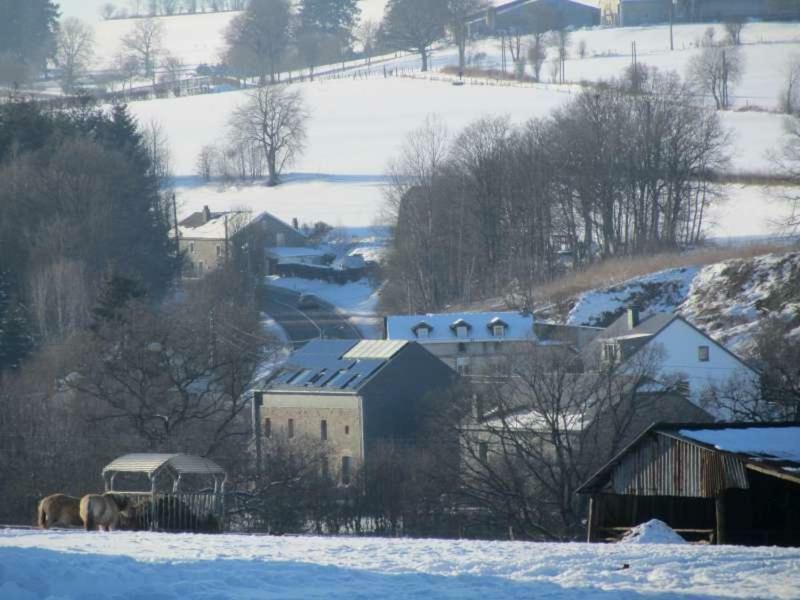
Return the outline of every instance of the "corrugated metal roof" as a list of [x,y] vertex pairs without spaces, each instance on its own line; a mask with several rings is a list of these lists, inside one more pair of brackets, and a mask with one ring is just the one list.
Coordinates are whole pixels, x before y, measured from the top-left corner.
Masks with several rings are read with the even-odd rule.
[[343,355],[343,359],[349,360],[362,359],[377,359],[375,360],[389,359],[399,352],[408,342],[401,340],[394,340],[390,341],[382,340],[365,340],[360,342]]
[[144,453],[135,453],[122,456],[113,461],[103,469],[103,473],[110,472],[120,472],[153,474],[163,468],[168,468],[179,474],[225,474],[224,469],[209,459],[193,455],[179,454]]

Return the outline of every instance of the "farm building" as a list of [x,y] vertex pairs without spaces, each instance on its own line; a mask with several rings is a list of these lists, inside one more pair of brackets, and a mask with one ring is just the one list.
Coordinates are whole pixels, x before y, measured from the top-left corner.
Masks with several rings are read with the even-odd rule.
[[304,440],[325,444],[332,460],[329,473],[343,485],[349,485],[353,474],[364,462],[374,448],[385,442],[405,444],[413,442],[418,434],[427,395],[448,390],[456,381],[456,375],[450,368],[419,344],[405,341],[359,340],[314,340],[290,356],[285,363],[265,384],[265,390],[261,392],[263,439],[280,438],[297,442]]
[[589,496],[588,542],[612,539],[640,523],[655,519],[664,521],[687,539],[743,545],[800,545],[800,440],[800,423],[692,423],[651,426],[578,489],[578,493]]
[[669,0],[601,0],[602,19],[603,25],[638,26],[668,22],[670,15],[670,9],[672,5],[674,19],[679,22],[700,22],[755,19],[766,20],[791,20],[800,19],[800,3],[795,0],[678,0],[674,4]]
[[567,28],[592,27],[600,23],[600,9],[594,4],[587,0],[493,0],[483,11],[467,19],[471,34],[476,35],[495,35],[503,33],[512,33],[525,34],[537,31],[546,31]]

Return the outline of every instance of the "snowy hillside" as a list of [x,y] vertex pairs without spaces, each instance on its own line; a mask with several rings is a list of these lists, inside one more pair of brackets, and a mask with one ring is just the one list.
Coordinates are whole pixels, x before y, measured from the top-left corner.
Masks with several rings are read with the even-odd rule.
[[800,318],[800,252],[788,252],[784,254],[771,254],[753,258],[729,260],[703,267],[688,267],[667,270],[630,280],[602,289],[587,292],[577,298],[567,320],[571,324],[605,325],[618,316],[629,306],[639,306],[645,316],[658,312],[677,312],[721,342],[734,349],[746,351],[751,335],[768,314],[796,321]]
[[187,598],[229,599],[444,598],[454,599],[548,598],[554,600],[584,598],[603,600],[644,597],[661,600],[695,598],[769,598],[774,600],[795,599],[800,581],[800,549],[633,544],[618,545],[556,544],[386,539],[184,535],[13,531],[0,531],[0,597],[14,600],[128,598],[182,599]]

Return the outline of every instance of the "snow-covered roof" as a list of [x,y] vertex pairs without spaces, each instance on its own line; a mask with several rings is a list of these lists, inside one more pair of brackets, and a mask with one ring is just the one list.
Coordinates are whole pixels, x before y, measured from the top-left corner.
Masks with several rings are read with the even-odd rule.
[[781,461],[788,461],[800,463],[800,426],[780,427],[766,424],[743,428],[717,429],[682,429],[678,431],[679,435],[714,447],[723,451],[746,455],[755,459],[767,459]]
[[208,211],[206,207],[203,211],[199,211],[180,221],[178,225],[180,239],[205,240],[224,240],[239,229],[260,217],[247,212],[237,211],[215,212]]
[[136,453],[121,456],[110,463],[103,469],[103,473],[111,472],[130,473],[145,473],[150,475],[164,468],[168,468],[178,474],[225,474],[224,469],[210,459],[198,456],[182,454]]
[[[432,342],[475,341],[496,341],[500,340],[523,341],[536,339],[533,330],[534,318],[532,314],[524,314],[517,312],[488,312],[484,313],[445,313],[418,315],[398,315],[386,317],[386,338],[392,340],[418,340],[424,343]],[[459,325],[466,325],[468,329],[466,337],[458,337],[455,328]],[[500,337],[494,335],[494,325],[505,324],[504,334]],[[419,328],[428,328],[428,335],[419,335]]]

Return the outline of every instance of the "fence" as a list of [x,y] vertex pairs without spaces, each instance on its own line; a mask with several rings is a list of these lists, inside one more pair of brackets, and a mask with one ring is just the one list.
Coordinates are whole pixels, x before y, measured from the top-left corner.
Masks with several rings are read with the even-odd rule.
[[218,532],[224,530],[224,494],[210,492],[188,493],[138,493],[122,492],[114,495],[126,497],[130,501],[129,516],[125,525],[127,529],[172,532]]

